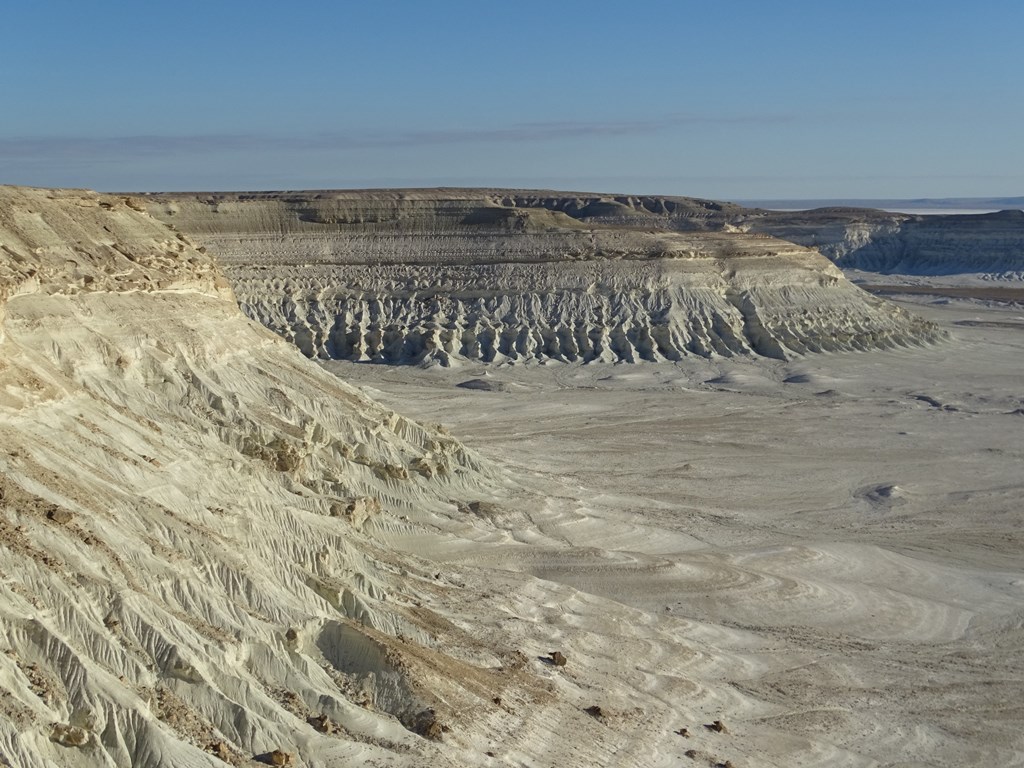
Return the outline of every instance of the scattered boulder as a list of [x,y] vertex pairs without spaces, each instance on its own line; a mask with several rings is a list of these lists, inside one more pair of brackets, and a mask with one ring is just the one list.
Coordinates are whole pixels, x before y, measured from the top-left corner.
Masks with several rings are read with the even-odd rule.
[[50,737],[52,741],[66,747],[82,747],[89,743],[91,734],[87,729],[74,725],[62,723],[57,723],[53,725]]
[[226,762],[230,762],[231,756],[231,752],[225,741],[217,741],[209,744],[206,748],[206,752],[210,753],[222,761]]
[[716,720],[712,723],[703,725],[707,729],[719,733],[729,733],[725,725],[722,720]]
[[605,713],[600,706],[596,705],[591,705],[584,710],[587,714],[597,719],[602,719],[605,717]]
[[439,469],[429,456],[422,456],[412,460],[409,467],[415,472],[428,479],[432,478]]
[[278,749],[253,757],[256,761],[267,765],[276,766],[292,766],[296,764],[294,754]]
[[290,627],[285,634],[285,639],[290,643],[295,643],[298,639],[299,633],[294,627]]
[[699,754],[697,750],[693,749],[689,749],[684,752],[685,756],[691,759],[696,759]]
[[550,662],[553,666],[564,667],[567,663],[567,659],[565,655],[559,651],[549,652]]
[[496,504],[485,501],[478,500],[465,503],[458,504],[460,513],[465,514],[471,514],[479,518],[495,521],[503,514],[501,508]]
[[405,467],[389,464],[373,464],[372,468],[377,477],[386,480],[388,479],[404,481],[409,479],[409,475],[408,471]]
[[414,732],[430,740],[437,741],[441,740],[444,729],[437,717],[435,712],[431,707],[420,712],[413,718],[410,729]]
[[503,382],[494,381],[490,381],[486,379],[477,378],[458,383],[456,386],[463,389],[491,392],[508,392],[508,385]]
[[292,472],[298,469],[301,465],[303,460],[303,456],[294,445],[283,440],[277,440],[267,447],[272,451],[273,461],[271,465],[281,472]]
[[329,735],[338,732],[340,728],[339,724],[323,714],[308,718],[307,722],[318,731]]
[[367,496],[363,496],[335,502],[331,506],[330,512],[332,516],[345,518],[356,530],[361,530],[364,524],[372,517],[381,512],[381,505],[377,499]]
[[687,727],[683,727],[675,731],[675,733],[685,738],[689,738],[691,735]]
[[73,519],[73,514],[68,510],[64,508],[54,506],[49,509],[46,514],[48,519],[60,525],[68,525]]
[[282,438],[273,439],[270,443],[264,444],[256,436],[244,436],[238,449],[245,456],[262,461],[275,470],[281,472],[292,472],[300,468],[304,459],[303,454],[290,442]]

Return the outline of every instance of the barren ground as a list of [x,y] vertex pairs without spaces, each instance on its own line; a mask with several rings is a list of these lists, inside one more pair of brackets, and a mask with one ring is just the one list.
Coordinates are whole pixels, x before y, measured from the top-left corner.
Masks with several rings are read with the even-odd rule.
[[[1024,554],[1024,473],[1024,308],[917,296],[911,308],[952,332],[952,341],[914,350],[814,355],[794,362],[732,360],[636,365],[471,365],[450,369],[327,363],[328,368],[409,417],[446,424],[457,437],[549,495],[544,505],[499,498],[489,515],[505,532],[477,538],[464,531],[395,535],[391,542],[422,556],[488,569],[523,571],[646,612],[626,645],[618,634],[618,616],[603,623],[582,610],[592,659],[604,655],[648,697],[728,722],[731,736],[712,745],[724,759],[731,748],[762,765],[1024,765]],[[706,658],[665,660],[641,640],[647,629],[717,649]],[[540,629],[559,605],[510,606],[509,610],[532,614]],[[594,696],[610,702],[637,694],[609,689]],[[699,696],[680,681],[690,673],[704,683]],[[479,620],[500,632],[502,612]],[[680,738],[678,752],[707,745]],[[574,609],[565,605],[562,621],[573,625]],[[663,751],[652,762],[678,764]],[[476,378],[476,389],[457,386]]]

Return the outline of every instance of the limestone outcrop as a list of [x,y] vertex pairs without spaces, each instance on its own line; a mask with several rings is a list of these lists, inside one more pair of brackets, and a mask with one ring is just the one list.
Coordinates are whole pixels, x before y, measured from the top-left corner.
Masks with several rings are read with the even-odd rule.
[[841,267],[879,273],[930,276],[965,274],[978,274],[994,280],[1024,280],[1024,210],[1009,210],[986,214],[912,215],[862,209],[837,208],[797,212],[765,212],[740,215],[734,222],[743,229],[761,232],[817,249]]
[[[427,608],[410,610],[420,584],[435,580],[373,541],[380,532],[399,527],[403,516],[436,514],[496,483],[494,470],[445,433],[403,418],[311,364],[288,344],[243,316],[212,257],[142,211],[136,200],[81,191],[0,187],[0,612],[4,629],[0,642],[0,754],[5,765],[113,766],[212,765],[212,753],[230,761],[280,748],[304,754],[330,754],[338,745],[303,725],[312,714],[330,718],[354,741],[387,738],[411,754],[420,738],[399,724],[425,708],[450,706],[460,701],[459,664],[431,647]],[[367,742],[364,757],[389,751]],[[430,465],[430,478],[413,469]]]
[[938,336],[931,325],[858,289],[816,251],[759,233],[737,231],[726,220],[744,212],[740,207],[698,200],[479,190],[373,191],[150,196],[147,205],[152,214],[215,250],[244,311],[313,357],[394,363],[485,361],[635,362],[752,354],[778,358],[811,352],[875,348],[929,342]]

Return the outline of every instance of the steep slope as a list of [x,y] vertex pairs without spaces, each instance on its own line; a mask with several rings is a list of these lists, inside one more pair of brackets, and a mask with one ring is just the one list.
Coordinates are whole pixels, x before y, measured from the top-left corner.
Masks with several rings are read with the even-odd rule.
[[150,212],[216,250],[245,312],[315,357],[387,362],[536,360],[630,362],[752,354],[778,358],[810,352],[874,348],[925,342],[936,338],[934,327],[857,289],[816,252],[762,235],[729,231],[724,218],[739,215],[739,207],[688,199],[626,198],[488,190],[367,191],[154,196],[147,199]]
[[[735,643],[735,632],[651,613],[508,568],[447,562],[521,552],[528,563],[574,550],[535,521],[573,514],[573,496],[547,497],[521,485],[444,432],[400,417],[305,359],[295,348],[243,315],[212,257],[144,212],[138,199],[75,191],[0,187],[0,670],[0,765],[210,768],[223,765],[412,766],[541,765],[637,767],[677,765],[688,747],[710,760],[721,750],[768,765],[787,765],[795,748],[789,737],[759,726],[743,737],[683,739],[667,725],[680,720],[695,729],[723,710],[755,721],[780,709],[728,686],[738,662],[714,643]],[[635,567],[635,552],[596,552],[601,563]],[[556,665],[552,649],[568,652],[569,666]],[[641,652],[644,667],[622,662]]]
[[408,562],[396,563],[372,541],[371,530],[401,527],[403,516],[427,517],[494,483],[496,475],[444,433],[407,421],[311,365],[288,345],[242,316],[211,258],[142,212],[132,201],[83,192],[0,188],[0,301],[3,335],[0,351],[0,608],[4,629],[0,659],[0,754],[5,765],[236,765],[279,748],[307,755],[367,756],[425,749],[407,728],[432,735],[436,720],[479,702],[482,688],[502,689],[512,677],[455,660],[437,650],[431,610],[421,605],[445,589]]
[[[835,549],[836,497],[853,475],[821,473],[813,461],[786,459],[786,442],[760,418],[776,418],[811,457],[824,449],[811,424],[837,434],[836,391],[817,392],[826,379],[797,367],[778,387],[813,386],[800,408],[752,407],[748,393],[723,403],[694,378],[683,401],[655,367],[608,376],[591,368],[518,370],[551,376],[555,392],[577,373],[610,387],[645,375],[681,418],[661,426],[677,443],[649,428],[664,420],[645,385],[569,414],[559,399],[527,389],[523,419],[489,399],[465,417],[500,437],[489,456],[536,430],[571,426],[590,435],[585,467],[556,441],[509,458],[535,486],[525,487],[439,429],[406,420],[320,369],[280,338],[243,316],[213,257],[144,212],[142,199],[85,192],[0,187],[0,764],[22,767],[288,765],[663,767],[692,764],[869,766],[885,760],[968,764],[1012,762],[1020,753],[1016,724],[1004,705],[1017,690],[1012,642],[1020,587],[1012,542],[1005,543],[1006,571],[969,570],[951,596],[951,568],[940,562],[908,569],[906,557],[876,561]],[[973,444],[991,452],[951,473],[958,529],[990,491],[961,493],[960,474],[988,483],[1008,511],[1013,506],[1015,444],[985,437],[979,414],[902,403],[882,389],[893,431],[952,414],[950,456],[962,450],[960,429],[971,424]],[[812,519],[830,544],[818,555],[805,531],[794,546],[766,546],[765,485],[787,519]],[[906,518],[872,518],[840,501],[841,513],[862,526],[907,526]],[[974,602],[1009,620],[999,630],[964,618]],[[925,627],[940,644],[924,656],[903,637]],[[928,704],[905,713],[905,694],[928,678]],[[653,473],[681,494],[674,502],[636,481]],[[703,365],[785,370],[785,363],[717,360]],[[894,656],[846,631],[894,637]],[[899,492],[933,516],[934,504],[911,483]],[[459,381],[457,371],[390,371],[395,380],[438,375]],[[1011,375],[1008,400],[976,395],[990,410],[1020,399]],[[930,373],[952,350],[917,350]],[[612,474],[610,440],[633,455]],[[845,364],[875,370],[889,362],[854,354]],[[803,626],[801,610],[820,614],[825,632]],[[850,411],[850,424],[871,425],[877,412]],[[950,646],[950,632],[970,629],[982,635]],[[864,596],[855,583],[867,571],[874,587]],[[603,411],[610,416],[596,432],[589,420]],[[951,539],[931,528],[928,537],[946,547]],[[458,410],[450,388],[436,396]],[[703,728],[722,717],[729,729]],[[594,472],[615,478],[591,485]]]
[[795,212],[774,212],[740,217],[739,226],[818,249],[842,268],[884,273],[929,276],[984,273],[992,279],[1015,280],[1024,279],[1024,211],[1010,210],[987,214],[909,215],[862,209],[838,208]]

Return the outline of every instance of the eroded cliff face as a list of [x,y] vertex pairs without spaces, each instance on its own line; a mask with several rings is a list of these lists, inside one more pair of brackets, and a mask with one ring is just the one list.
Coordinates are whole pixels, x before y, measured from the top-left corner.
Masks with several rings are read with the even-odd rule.
[[154,215],[199,239],[217,253],[245,312],[314,357],[396,363],[535,360],[630,362],[751,354],[780,358],[811,352],[875,348],[931,342],[938,334],[930,325],[855,288],[818,252],[761,234],[736,231],[726,220],[743,210],[733,205],[686,199],[584,196],[523,192],[425,190],[395,191],[153,196],[147,206]]
[[[212,257],[143,212],[135,200],[87,192],[0,187],[0,612],[4,629],[0,642],[0,754],[5,765],[127,766],[244,764],[279,747],[300,756],[418,754],[431,743],[422,739],[457,709],[491,701],[464,687],[468,678],[501,692],[513,679],[446,656],[438,637],[458,647],[456,627],[438,630],[433,612],[421,603],[449,590],[425,565],[395,557],[374,541],[374,532],[407,528],[402,517],[440,515],[498,483],[497,474],[447,434],[402,418],[312,365],[287,343],[243,317]],[[488,649],[497,666],[504,651],[498,644]]]
[[978,274],[994,280],[1024,280],[1024,211],[1010,210],[987,214],[965,215],[909,215],[859,209],[822,209],[813,211],[746,214],[735,220],[745,230],[762,232],[819,250],[841,267],[879,273],[930,276],[965,274]]
[[[214,766],[247,764],[437,766],[549,764],[633,767],[678,763],[685,746],[706,761],[790,762],[810,752],[834,763],[852,754],[798,725],[783,733],[793,708],[778,696],[778,676],[793,670],[792,640],[642,610],[518,571],[546,572],[552,555],[567,556],[570,570],[619,579],[611,565],[661,576],[665,541],[642,566],[631,521],[606,549],[589,550],[608,530],[608,519],[577,515],[592,493],[576,483],[563,495],[561,471],[543,480],[552,495],[540,498],[443,431],[404,418],[322,371],[281,338],[243,316],[212,255],[192,242],[183,205],[177,232],[143,210],[169,202],[79,191],[0,188],[0,747],[0,762],[16,766]],[[479,275],[541,304],[507,309],[543,316],[545,296],[565,296],[565,317],[578,317],[591,287],[624,322],[640,313],[629,291],[665,295],[653,309],[670,314],[676,301],[698,313],[720,298],[742,318],[736,339],[775,339],[787,352],[816,332],[821,300],[834,300],[832,318],[841,317],[849,294],[849,323],[878,328],[890,305],[869,303],[817,257],[800,266],[807,252],[756,236],[701,233],[707,221],[683,234],[652,229],[610,230],[559,211],[475,210],[486,224],[464,223],[450,234],[402,232],[363,213],[368,231],[338,238],[336,223],[294,221],[239,202],[237,216],[256,216],[269,234],[217,236],[247,254],[260,243],[273,264],[249,266],[263,292],[286,265],[303,281],[324,273],[337,291],[364,273],[367,293],[410,280],[473,307],[497,293]],[[724,712],[745,725],[739,738],[684,741],[678,726],[699,727]],[[340,246],[377,255],[343,278],[329,258]],[[736,570],[760,597],[764,579],[740,556]],[[709,580],[683,586],[690,593],[732,578],[711,562]],[[764,700],[734,682],[760,669]],[[821,635],[799,626],[798,638],[817,659]],[[586,349],[590,334],[558,337],[558,348]],[[563,535],[569,525],[582,533],[589,561]],[[450,557],[489,550],[482,561],[452,566]],[[659,349],[654,333],[650,342],[618,341],[621,349]],[[198,232],[211,203],[197,200],[192,218]],[[706,338],[732,338],[708,316]],[[323,230],[290,239],[281,235],[309,224]],[[452,249],[467,253],[467,263],[444,266]],[[898,740],[917,726],[900,721],[889,735]],[[508,570],[504,557],[525,550],[521,563]],[[891,328],[917,322],[895,311]],[[556,666],[554,649],[568,652],[568,666]],[[419,248],[423,263],[407,261],[407,248]],[[896,343],[883,333],[868,342]]]

